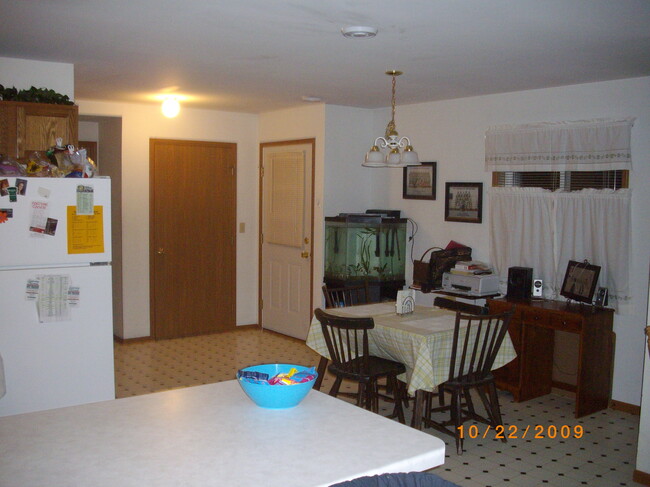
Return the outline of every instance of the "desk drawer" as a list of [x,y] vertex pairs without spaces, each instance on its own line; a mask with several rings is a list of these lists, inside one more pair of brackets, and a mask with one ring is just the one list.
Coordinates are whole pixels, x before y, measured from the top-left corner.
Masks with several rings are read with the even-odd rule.
[[582,321],[580,318],[563,315],[559,315],[551,314],[550,319],[551,327],[560,330],[571,332],[580,333],[582,328]]
[[[498,313],[502,313],[513,309],[513,304],[505,301],[488,300],[488,304],[490,312],[494,314]],[[521,320],[523,311],[521,307],[517,306],[514,310],[512,320]]]
[[548,327],[550,323],[549,317],[549,313],[544,310],[540,309],[527,308],[523,311],[522,316],[522,322],[526,324]]

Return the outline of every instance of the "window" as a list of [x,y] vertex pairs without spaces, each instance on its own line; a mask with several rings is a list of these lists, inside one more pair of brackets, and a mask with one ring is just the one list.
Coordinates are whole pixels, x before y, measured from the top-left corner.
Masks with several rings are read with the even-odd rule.
[[589,260],[592,264],[601,266],[600,285],[609,288],[611,298],[620,310],[630,304],[629,279],[629,262],[631,221],[629,179],[631,167],[631,130],[635,118],[599,119],[566,122],[538,122],[529,124],[496,126],[486,129],[485,146],[486,170],[492,172],[493,185],[489,194],[490,256],[493,266],[504,280],[510,266],[522,266],[535,268],[535,275],[550,284],[545,291],[545,297],[556,298],[559,294],[567,262]]
[[629,170],[608,170],[604,171],[493,171],[493,187],[533,187],[551,190],[577,191],[588,188],[601,189],[620,189],[629,187]]

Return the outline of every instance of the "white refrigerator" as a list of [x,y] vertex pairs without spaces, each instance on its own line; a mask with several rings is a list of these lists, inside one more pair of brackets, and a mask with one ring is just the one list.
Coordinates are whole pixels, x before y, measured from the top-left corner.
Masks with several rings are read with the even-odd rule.
[[0,355],[4,367],[5,396],[0,398],[0,416],[43,410],[115,398],[113,351],[110,178],[71,179],[59,178],[19,178],[0,176],[0,304]]

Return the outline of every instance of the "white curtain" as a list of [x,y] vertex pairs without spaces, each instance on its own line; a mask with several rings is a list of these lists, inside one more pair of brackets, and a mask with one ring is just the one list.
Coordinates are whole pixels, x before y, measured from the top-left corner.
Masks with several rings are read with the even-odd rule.
[[519,125],[507,125],[491,127],[485,133],[485,162],[487,171],[582,171],[631,169],[631,131],[635,118],[626,118],[621,120],[605,119],[597,119],[585,121],[559,122],[544,122]]
[[536,278],[540,278],[547,282],[555,275],[553,206],[553,192],[539,188],[490,188],[490,256],[492,264],[503,280],[506,280],[509,267],[516,266],[530,267],[534,269]]
[[631,192],[627,190],[585,190],[578,192],[553,192],[536,188],[490,188],[490,247],[491,261],[503,281],[507,280],[508,268],[512,266],[532,267],[536,278],[544,279],[545,286],[544,296],[551,299],[558,298],[569,260],[582,261],[586,259],[592,264],[602,266],[598,285],[609,288],[611,304],[616,307],[618,312],[626,313],[629,302],[629,264],[631,229]]
[[599,285],[609,289],[610,298],[620,313],[629,302],[629,266],[631,226],[631,191],[626,189],[616,190],[590,190],[566,193],[555,193],[555,207],[556,247],[558,251],[558,265],[555,282],[555,289],[559,292],[568,260],[588,260],[592,264],[601,266]]

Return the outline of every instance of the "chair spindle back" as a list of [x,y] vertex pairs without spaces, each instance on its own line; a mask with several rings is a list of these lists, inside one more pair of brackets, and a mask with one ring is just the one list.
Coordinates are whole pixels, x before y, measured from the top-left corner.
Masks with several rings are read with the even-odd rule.
[[513,312],[509,311],[504,313],[493,315],[467,315],[457,312],[453,339],[449,376],[449,382],[476,382],[488,377],[507,331]]
[[[315,316],[319,320],[331,360],[339,368],[353,372],[357,372],[362,367],[366,367],[369,354],[368,337],[367,330],[374,328],[374,320],[370,318],[352,318],[333,315],[320,309],[315,309]],[[362,357],[362,360],[353,360]]]
[[362,285],[338,288],[329,288],[325,285],[322,286],[323,293],[325,297],[326,304],[326,308],[337,308],[361,304],[367,304],[370,300],[368,283],[366,282]]

